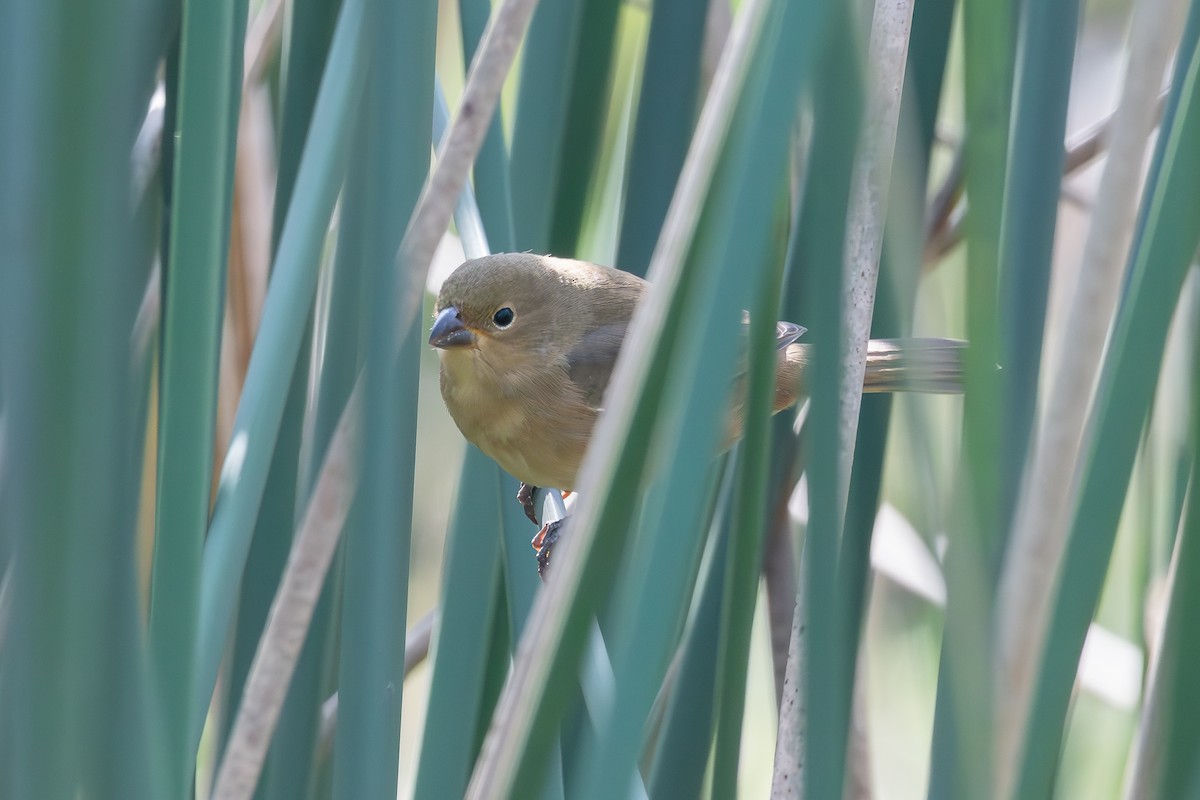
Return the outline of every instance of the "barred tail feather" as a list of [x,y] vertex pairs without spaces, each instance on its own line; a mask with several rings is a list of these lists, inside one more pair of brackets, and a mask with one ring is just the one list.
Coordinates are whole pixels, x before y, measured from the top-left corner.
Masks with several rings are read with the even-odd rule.
[[[967,343],[960,340],[937,338],[903,338],[899,339],[874,339],[869,342],[864,381],[864,393],[912,392],[943,394],[954,394],[963,392],[963,359]],[[776,412],[794,404],[808,393],[805,383],[805,369],[810,357],[809,344],[793,344],[788,346],[778,367],[774,407]]]
[[909,338],[905,339],[878,339],[869,341],[863,392],[898,392],[902,391],[941,394],[954,394],[963,392],[963,360],[967,343],[960,340],[933,338]]

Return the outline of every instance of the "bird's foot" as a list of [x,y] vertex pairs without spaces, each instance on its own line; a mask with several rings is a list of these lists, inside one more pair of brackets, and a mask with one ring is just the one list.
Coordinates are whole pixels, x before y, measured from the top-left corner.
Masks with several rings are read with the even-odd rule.
[[536,526],[541,524],[537,515],[535,505],[536,494],[539,488],[522,482],[516,496],[517,501],[522,505],[525,514]]
[[536,525],[540,525],[541,523],[538,518],[538,510],[535,505],[538,498],[538,487],[534,486],[529,486],[528,483],[522,483],[521,488],[517,488],[517,503],[520,503],[522,508],[531,522]]
[[546,524],[540,529],[531,542],[532,547],[537,551],[538,574],[541,578],[545,579],[553,548],[561,536],[564,519],[560,519]]

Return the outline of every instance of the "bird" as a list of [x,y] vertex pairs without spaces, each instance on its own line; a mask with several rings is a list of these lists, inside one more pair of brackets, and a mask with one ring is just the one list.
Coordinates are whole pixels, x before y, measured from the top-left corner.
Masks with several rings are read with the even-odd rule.
[[[584,261],[529,253],[501,253],[465,261],[446,278],[438,293],[428,343],[440,351],[440,393],[453,420],[465,438],[523,483],[518,497],[534,524],[533,488],[552,487],[569,492],[575,489],[594,426],[605,408],[604,396],[634,311],[650,285],[646,280],[616,268]],[[939,392],[960,391],[962,342],[943,339],[871,340],[863,391],[915,390]],[[776,413],[804,398],[804,369],[811,346],[797,342],[806,329],[791,322],[777,322],[775,345],[779,353],[773,407]],[[740,431],[740,403],[735,403],[730,415],[728,438],[731,444]]]

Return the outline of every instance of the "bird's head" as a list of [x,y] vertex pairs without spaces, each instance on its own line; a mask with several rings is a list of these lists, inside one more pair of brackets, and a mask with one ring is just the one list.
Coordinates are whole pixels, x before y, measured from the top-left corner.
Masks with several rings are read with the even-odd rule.
[[503,254],[465,261],[443,282],[435,309],[435,319],[427,341],[447,355],[458,352],[472,352],[494,362],[504,362],[523,354],[543,352],[547,342],[554,339],[558,322],[570,311],[571,295],[563,275],[554,268],[554,259],[528,254]]

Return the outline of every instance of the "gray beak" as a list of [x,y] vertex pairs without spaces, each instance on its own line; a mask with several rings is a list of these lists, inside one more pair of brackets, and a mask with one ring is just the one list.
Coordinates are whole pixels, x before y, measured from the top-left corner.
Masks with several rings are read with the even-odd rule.
[[465,326],[459,316],[459,310],[453,306],[449,306],[438,314],[432,327],[428,341],[434,348],[447,349],[472,346],[476,340],[475,333]]

